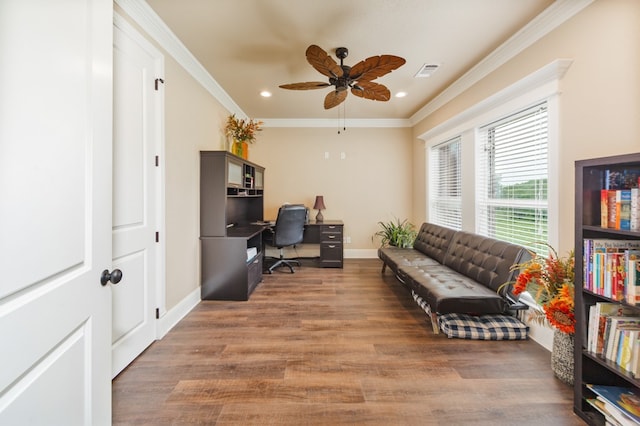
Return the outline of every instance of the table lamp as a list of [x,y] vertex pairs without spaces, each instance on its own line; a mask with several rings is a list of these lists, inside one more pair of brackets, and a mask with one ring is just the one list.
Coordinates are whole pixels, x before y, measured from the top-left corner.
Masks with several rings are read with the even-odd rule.
[[318,195],[317,197],[316,195],[315,202],[313,208],[314,209],[318,210],[318,213],[315,219],[318,223],[323,221],[322,209],[326,209],[322,195]]

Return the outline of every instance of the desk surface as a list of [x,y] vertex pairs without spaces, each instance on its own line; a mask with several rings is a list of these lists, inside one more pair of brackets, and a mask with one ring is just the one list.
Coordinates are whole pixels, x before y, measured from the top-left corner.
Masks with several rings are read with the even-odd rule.
[[325,225],[343,225],[343,221],[341,220],[324,220],[319,222],[315,220],[310,220],[306,225],[316,226]]
[[[342,225],[344,224],[342,220],[327,220],[321,221],[311,220],[304,225],[306,226],[310,226],[331,225]],[[259,223],[266,226],[271,226],[275,225],[275,220],[267,220]],[[258,223],[257,221],[256,224],[258,224]]]

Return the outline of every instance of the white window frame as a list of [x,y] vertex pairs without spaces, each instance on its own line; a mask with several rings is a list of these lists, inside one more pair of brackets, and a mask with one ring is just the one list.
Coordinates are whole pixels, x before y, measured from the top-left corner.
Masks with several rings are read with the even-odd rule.
[[[503,164],[502,170],[507,173],[503,177],[515,183],[522,183],[522,179],[531,180],[544,177],[550,185],[548,169],[548,110],[546,100],[541,103],[516,111],[477,128],[476,149],[476,222],[476,233],[490,237],[500,239],[500,234],[507,234],[504,239],[523,246],[542,255],[548,255],[548,239],[543,236],[548,230],[548,205],[547,198],[542,198],[539,192],[535,198],[528,199],[499,197],[489,193],[506,187],[494,180],[501,178],[499,173],[501,166],[498,162]],[[544,212],[546,219],[536,214],[534,224],[537,229],[510,229],[497,227],[498,217],[492,222],[489,211],[498,212],[492,208],[507,208],[507,214],[496,213],[508,220],[510,225],[517,223],[511,216],[516,211],[523,209]],[[487,150],[491,150],[491,138],[488,133],[496,127],[507,131],[500,134],[501,140],[495,140],[497,148],[493,152],[491,161],[487,154]],[[543,175],[538,174],[539,166],[547,172]],[[540,125],[544,125],[544,133],[540,133]],[[514,125],[517,125],[518,133],[514,133]],[[492,160],[497,163],[493,166],[489,165]],[[520,139],[526,135],[526,140]],[[526,158],[519,157],[526,154]]]
[[[432,146],[430,150],[430,185],[429,192],[430,196],[429,205],[429,221],[436,224],[458,230],[462,228],[462,188],[461,171],[462,163],[461,159],[462,153],[462,139],[460,135],[439,144]],[[445,160],[450,160],[451,147],[457,150],[455,158],[456,162],[453,166],[449,161],[443,162],[442,156],[443,154],[448,156]],[[448,188],[441,188],[446,185]]]

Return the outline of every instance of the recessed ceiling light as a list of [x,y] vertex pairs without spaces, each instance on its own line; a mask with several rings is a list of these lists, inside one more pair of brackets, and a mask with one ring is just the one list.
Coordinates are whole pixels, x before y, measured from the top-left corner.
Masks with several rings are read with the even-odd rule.
[[268,91],[264,91],[260,92],[261,93],[259,94],[263,97],[267,98],[272,96],[272,93]]
[[402,91],[396,93],[395,97],[400,98],[406,97],[407,95],[407,93]]

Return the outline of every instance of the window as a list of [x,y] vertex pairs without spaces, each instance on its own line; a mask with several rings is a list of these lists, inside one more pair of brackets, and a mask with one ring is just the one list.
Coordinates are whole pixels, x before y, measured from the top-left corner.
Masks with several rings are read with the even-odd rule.
[[461,229],[462,222],[461,207],[461,138],[457,137],[432,147],[430,151],[430,188],[429,192],[430,222],[457,230]]
[[548,225],[547,181],[548,177],[548,129],[547,104],[545,102],[480,128],[477,159],[478,163],[476,201],[476,231],[480,234],[521,245],[540,254],[547,255]]

